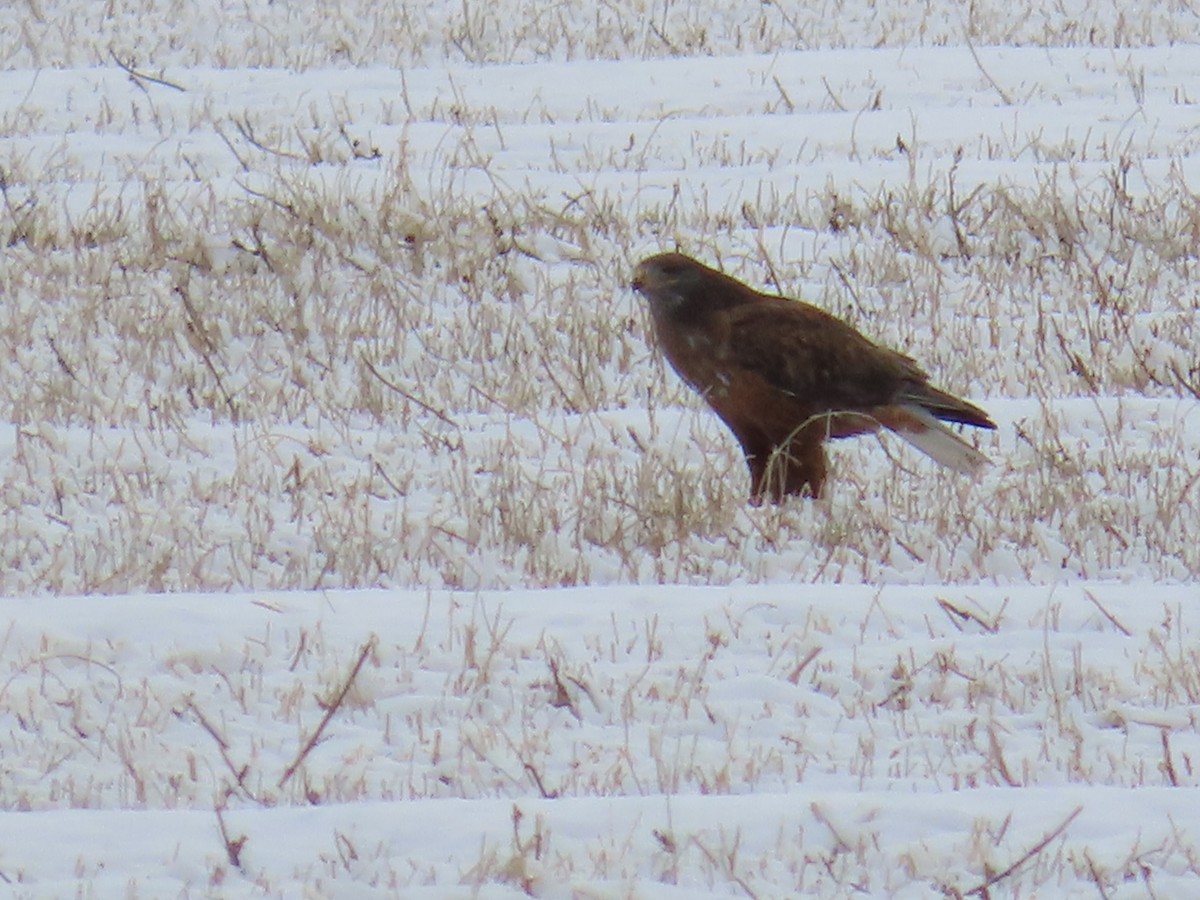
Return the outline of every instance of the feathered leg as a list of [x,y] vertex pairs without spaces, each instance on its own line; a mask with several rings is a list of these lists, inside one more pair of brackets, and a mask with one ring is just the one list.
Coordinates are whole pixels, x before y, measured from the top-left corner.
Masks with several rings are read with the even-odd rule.
[[751,501],[758,504],[766,500],[778,504],[789,496],[807,496],[815,499],[821,496],[828,469],[827,457],[820,440],[800,435],[781,448],[765,444],[755,447],[753,452],[743,444],[752,484]]

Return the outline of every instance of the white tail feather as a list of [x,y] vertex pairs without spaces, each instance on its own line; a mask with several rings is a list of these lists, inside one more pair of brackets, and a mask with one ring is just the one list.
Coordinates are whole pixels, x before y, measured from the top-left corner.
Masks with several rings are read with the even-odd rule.
[[895,429],[896,433],[916,448],[940,464],[963,474],[976,474],[984,467],[991,464],[989,459],[979,451],[967,443],[952,430],[923,408],[906,404],[904,410],[925,427],[918,429],[907,430],[902,428]]

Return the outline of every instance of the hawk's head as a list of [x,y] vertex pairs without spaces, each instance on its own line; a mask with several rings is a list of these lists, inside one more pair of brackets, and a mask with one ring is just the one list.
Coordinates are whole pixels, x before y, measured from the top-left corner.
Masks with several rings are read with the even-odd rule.
[[641,261],[635,269],[631,287],[646,298],[653,313],[657,316],[678,314],[685,305],[704,296],[706,283],[711,286],[712,270],[681,254],[675,253],[665,253],[649,257]]

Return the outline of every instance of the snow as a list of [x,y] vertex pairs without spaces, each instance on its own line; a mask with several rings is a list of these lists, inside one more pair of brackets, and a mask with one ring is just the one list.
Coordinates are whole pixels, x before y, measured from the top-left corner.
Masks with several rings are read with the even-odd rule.
[[[851,882],[876,895],[917,895],[937,884],[967,892],[1078,811],[1054,856],[1015,875],[1012,890],[1071,892],[1087,854],[1108,878],[1150,877],[1167,892],[1187,874],[1196,821],[1189,762],[1200,749],[1190,621],[1191,586],[999,590],[799,586],[538,590],[467,594],[378,591],[52,598],[7,601],[6,815],[2,817],[5,877],[49,895],[83,881],[98,895],[138,892],[253,896],[297,885],[331,897],[369,885],[394,894],[436,885],[556,895],[578,891],[637,893],[675,884],[691,893],[801,891],[835,897]],[[327,737],[309,753],[300,778],[282,780],[361,648],[370,656]],[[235,869],[221,843],[211,798],[217,797],[232,841],[245,837]],[[1165,733],[1183,785],[1169,788],[1162,766]]]
[[[0,498],[0,881],[14,897],[211,897],[1192,896],[1200,887],[1200,625],[1200,380],[1195,249],[1200,222],[1194,13],[1088,5],[1072,18],[1011,4],[887,4],[794,9],[773,3],[591,4],[198,4],[183,11],[147,0],[104,5],[45,0],[0,15]],[[994,463],[976,481],[944,471],[888,439],[836,446],[828,500],[749,507],[744,467],[726,431],[656,358],[628,274],[641,255],[677,246],[758,286],[808,298],[915,357],[943,385],[985,407],[1000,429],[973,438]]]

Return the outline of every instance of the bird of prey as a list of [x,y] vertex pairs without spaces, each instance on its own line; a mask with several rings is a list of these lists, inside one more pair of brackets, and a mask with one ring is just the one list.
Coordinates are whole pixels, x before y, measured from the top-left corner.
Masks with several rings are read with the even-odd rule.
[[974,473],[989,463],[986,457],[942,422],[996,428],[984,410],[930,385],[928,375],[910,357],[872,342],[845,322],[807,303],[761,293],[718,271],[676,252],[647,257],[636,268],[631,286],[648,301],[658,346],[677,373],[705,399],[738,439],[750,471],[752,502],[780,502],[790,495],[820,497],[828,470],[824,441],[889,429],[941,464],[962,473]]

